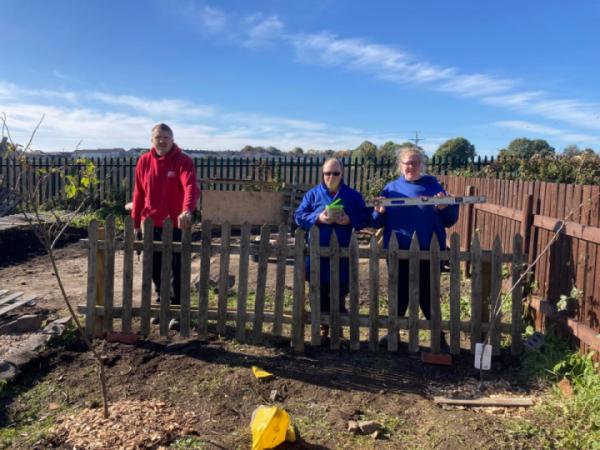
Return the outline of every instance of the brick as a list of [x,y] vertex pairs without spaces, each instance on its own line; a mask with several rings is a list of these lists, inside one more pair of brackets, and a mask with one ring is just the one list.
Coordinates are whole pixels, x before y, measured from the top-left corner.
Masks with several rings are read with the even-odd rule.
[[421,361],[426,364],[445,365],[449,366],[452,365],[452,355],[444,353],[440,353],[422,352],[421,355]]

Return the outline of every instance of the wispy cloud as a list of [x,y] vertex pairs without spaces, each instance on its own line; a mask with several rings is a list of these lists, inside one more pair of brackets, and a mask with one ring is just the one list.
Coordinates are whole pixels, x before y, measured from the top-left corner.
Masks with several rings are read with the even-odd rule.
[[50,151],[72,150],[81,141],[84,148],[105,147],[139,147],[148,145],[150,130],[157,120],[167,120],[175,132],[176,141],[184,148],[220,150],[239,149],[246,145],[276,146],[284,151],[299,146],[309,149],[353,149],[366,138],[380,144],[390,139],[401,140],[399,136],[369,134],[354,128],[298,118],[267,115],[257,112],[226,111],[214,106],[209,107],[178,99],[151,99],[135,96],[83,91],[60,93],[63,97],[74,101],[65,101],[61,105],[52,98],[56,93],[52,91],[30,89],[0,81],[0,98],[4,101],[0,111],[6,114],[13,138],[17,142],[25,142],[42,115],[46,116],[34,142],[34,148]]
[[129,107],[137,111],[155,116],[169,117],[169,118],[182,116],[189,117],[207,117],[214,115],[214,109],[209,106],[203,106],[190,103],[182,100],[172,99],[168,99],[154,100],[135,96],[125,95],[116,95],[94,92],[85,97],[111,105]]
[[573,144],[600,143],[600,137],[588,134],[576,133],[566,130],[532,122],[519,120],[509,120],[505,121],[498,121],[493,123],[494,126],[518,131],[526,133],[530,136],[532,132],[545,137],[548,136],[566,143]]
[[245,20],[246,23],[247,35],[243,42],[243,45],[250,48],[255,48],[269,46],[279,41],[280,40],[284,30],[284,25],[276,15],[272,15],[265,17],[261,12],[247,17]]
[[57,78],[63,81],[66,81],[70,83],[81,83],[81,80],[78,79],[72,76],[65,74],[62,72],[55,69],[55,70],[52,71],[52,75]]

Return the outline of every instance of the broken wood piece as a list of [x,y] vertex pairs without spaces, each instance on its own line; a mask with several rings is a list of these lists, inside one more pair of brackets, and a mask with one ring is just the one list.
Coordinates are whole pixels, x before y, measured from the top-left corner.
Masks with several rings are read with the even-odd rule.
[[437,396],[433,399],[435,403],[441,404],[460,405],[476,407],[495,406],[517,407],[528,406],[533,406],[534,402],[532,398],[527,397],[517,398],[497,397],[499,398],[485,397],[474,399],[465,399],[449,398]]

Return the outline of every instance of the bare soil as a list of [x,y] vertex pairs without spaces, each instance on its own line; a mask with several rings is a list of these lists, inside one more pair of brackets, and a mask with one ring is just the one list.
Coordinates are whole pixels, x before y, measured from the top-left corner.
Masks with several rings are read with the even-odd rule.
[[[522,409],[489,408],[470,409],[442,408],[433,402],[432,395],[495,395],[518,396],[537,394],[513,375],[517,363],[505,354],[494,362],[481,391],[468,353],[459,356],[451,367],[425,365],[419,360],[402,353],[397,354],[339,351],[308,347],[304,355],[295,355],[290,351],[289,340],[272,338],[263,346],[242,345],[231,339],[233,329],[225,336],[217,336],[213,330],[206,342],[183,340],[173,332],[168,340],[159,338],[155,329],[152,336],[131,346],[96,340],[97,349],[105,356],[111,402],[128,401],[159,401],[186,417],[186,432],[170,434],[159,443],[148,441],[148,448],[249,448],[251,444],[250,424],[252,412],[260,404],[276,404],[291,415],[300,439],[281,448],[346,448],[350,449],[421,448],[528,448],[527,441],[516,442],[509,431],[511,422],[527,412]],[[60,424],[66,418],[99,407],[100,395],[96,372],[89,352],[77,337],[57,343],[26,369],[24,373],[0,393],[0,424],[7,432],[0,435],[0,448],[75,448]],[[40,296],[38,306],[54,314],[64,314],[64,307],[47,256],[30,255],[18,262],[0,267],[0,287],[23,290]],[[74,303],[85,304],[87,261],[86,247],[76,243],[57,250],[61,276]],[[347,432],[347,421],[352,420],[377,420],[385,429],[377,440]],[[272,380],[260,383],[251,373],[253,364],[275,374]],[[269,268],[269,290],[274,290],[274,274]],[[135,283],[135,298],[139,299],[139,277]],[[237,274],[236,260],[232,258],[231,273]],[[293,276],[289,267],[286,283],[291,284]],[[277,390],[277,400],[270,400],[272,390]],[[117,257],[116,274],[122,268]],[[137,274],[142,263],[135,261]],[[117,281],[115,299],[119,298]],[[251,267],[250,279],[256,276]]]

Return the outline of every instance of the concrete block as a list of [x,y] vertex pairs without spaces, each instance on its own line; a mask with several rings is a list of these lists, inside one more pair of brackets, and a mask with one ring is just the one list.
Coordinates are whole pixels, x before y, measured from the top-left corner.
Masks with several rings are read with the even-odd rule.
[[0,334],[7,334],[24,333],[36,330],[40,328],[44,318],[40,315],[29,314],[21,316],[14,320],[0,326]]

